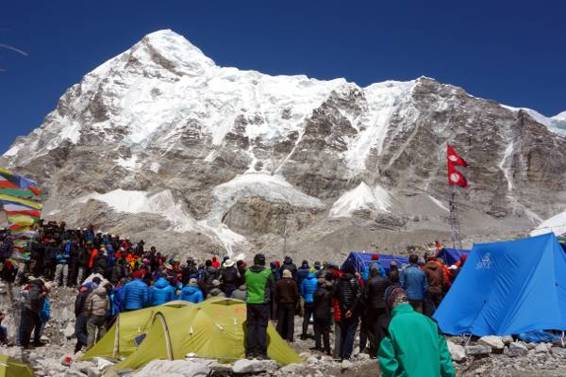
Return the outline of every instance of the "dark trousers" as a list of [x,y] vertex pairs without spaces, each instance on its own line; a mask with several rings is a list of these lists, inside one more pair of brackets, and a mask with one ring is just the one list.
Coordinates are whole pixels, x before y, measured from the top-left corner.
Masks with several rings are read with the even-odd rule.
[[83,347],[87,345],[88,339],[87,326],[88,318],[86,314],[82,313],[76,318],[75,327],[75,335],[77,339],[76,349],[75,347],[76,352]]
[[354,340],[358,324],[358,318],[343,318],[340,323],[341,325],[341,334],[340,359],[349,359],[353,351]]
[[360,327],[360,341],[359,345],[360,349],[360,352],[364,352],[366,348],[368,341],[370,329],[369,331],[370,324],[369,326],[370,321],[369,314],[370,313],[365,313],[361,316]]
[[304,313],[302,327],[302,335],[305,336],[307,335],[309,323],[310,323],[310,319],[314,311],[314,303],[306,303],[305,301],[304,306]]
[[21,313],[21,317],[19,331],[19,340],[22,347],[28,347],[29,345],[32,331],[35,329],[34,336],[34,343],[39,345],[40,341],[41,332],[40,334],[41,324],[39,314],[32,311],[28,309],[24,308]]
[[387,312],[386,308],[370,308],[368,314],[368,335],[370,343],[370,347],[369,352],[372,358],[377,356],[377,352],[382,339],[387,335],[387,331],[388,321]]
[[293,342],[294,334],[294,316],[296,308],[296,304],[284,304],[280,303],[277,307],[278,307],[278,315],[277,330],[281,337],[289,342]]
[[324,352],[330,355],[330,329],[331,323],[330,319],[319,319],[315,318],[314,321],[315,346],[315,347],[320,350],[322,349],[322,340],[324,344]]
[[258,356],[267,357],[267,329],[270,313],[270,304],[247,304],[247,316],[246,327],[247,331],[246,336],[246,356]]

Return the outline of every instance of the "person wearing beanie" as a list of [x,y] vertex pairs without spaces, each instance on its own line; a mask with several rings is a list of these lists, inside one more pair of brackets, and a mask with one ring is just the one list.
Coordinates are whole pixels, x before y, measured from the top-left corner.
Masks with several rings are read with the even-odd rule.
[[275,288],[274,300],[277,304],[277,316],[278,320],[277,325],[277,330],[281,337],[289,342],[293,342],[294,338],[294,317],[299,297],[298,288],[290,270],[284,270],[282,273],[282,279],[276,283]]
[[267,359],[267,328],[270,315],[270,305],[273,289],[274,282],[271,270],[264,265],[266,265],[265,256],[260,253],[254,256],[254,265],[247,270],[245,274],[245,279],[247,290],[246,304],[247,310],[247,328],[245,344],[246,354],[246,358],[252,358]]
[[439,334],[439,330],[436,324],[429,318],[415,311],[410,304],[406,292],[400,287],[392,287],[386,291],[385,301],[392,310],[392,318],[388,327],[389,335],[381,341],[378,353],[381,375],[384,377],[405,376],[426,377],[430,376],[455,377],[456,373],[449,353],[446,341],[443,336]]

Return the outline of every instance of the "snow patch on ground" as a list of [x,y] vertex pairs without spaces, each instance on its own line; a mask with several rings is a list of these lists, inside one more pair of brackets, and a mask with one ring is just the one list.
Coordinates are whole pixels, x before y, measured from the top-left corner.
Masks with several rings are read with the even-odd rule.
[[343,194],[333,205],[329,214],[330,217],[350,217],[356,210],[365,209],[376,210],[384,212],[388,212],[391,205],[391,195],[383,188],[379,185],[372,187],[368,186],[365,182],[361,182],[357,187]]
[[116,164],[126,169],[127,170],[136,170],[140,164],[138,161],[138,157],[134,155],[130,156],[132,157],[126,159],[124,158],[120,158],[116,160]]
[[449,208],[447,207],[439,200],[430,195],[428,195],[428,196],[433,203],[437,206],[443,210],[447,212],[449,212]]
[[92,199],[103,202],[118,212],[135,214],[146,213],[157,214],[162,216],[169,220],[172,226],[172,230],[179,232],[193,231],[199,228],[195,220],[185,212],[181,205],[176,202],[170,190],[162,191],[158,193],[149,193],[142,191],[130,191],[119,189],[103,194],[95,193],[87,195],[77,200],[80,204]]
[[566,233],[566,211],[554,216],[540,223],[530,234],[531,236],[535,236],[552,232],[557,236],[560,236]]
[[286,181],[283,176],[258,173],[250,173],[238,176],[231,180],[215,187],[213,192],[214,202],[211,210],[207,218],[199,222],[199,225],[213,232],[221,241],[229,252],[232,253],[232,249],[235,244],[240,244],[246,242],[246,238],[229,229],[222,221],[224,215],[240,198],[260,197],[272,202],[284,202],[294,206],[308,208],[323,208],[324,206],[318,198],[311,197],[303,193]]

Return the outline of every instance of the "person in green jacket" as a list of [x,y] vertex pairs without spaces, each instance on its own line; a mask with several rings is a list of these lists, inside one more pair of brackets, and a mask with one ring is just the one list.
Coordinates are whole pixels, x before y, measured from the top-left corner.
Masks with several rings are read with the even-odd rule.
[[245,348],[247,358],[252,358],[267,359],[267,328],[271,310],[270,305],[274,283],[271,269],[265,267],[265,256],[262,254],[256,254],[254,258],[254,265],[246,271],[245,276],[247,291],[246,305],[247,311]]
[[405,292],[400,286],[386,291],[386,302],[392,310],[392,317],[388,328],[389,336],[383,339],[379,347],[378,356],[382,377],[455,377],[456,373],[444,337],[440,335],[437,325],[429,318],[415,311],[409,303]]

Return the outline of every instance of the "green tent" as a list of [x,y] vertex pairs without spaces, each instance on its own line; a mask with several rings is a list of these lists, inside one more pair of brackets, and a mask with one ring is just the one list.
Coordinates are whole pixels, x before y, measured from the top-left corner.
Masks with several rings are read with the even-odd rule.
[[0,355],[0,377],[33,377],[34,375],[32,368],[28,365],[20,361],[5,355]]
[[102,339],[101,339],[82,356],[82,360],[89,360],[95,357],[103,357],[113,359],[120,357],[126,357],[134,352],[143,339],[152,323],[154,315],[159,312],[162,313],[168,313],[180,308],[192,305],[191,303],[184,301],[174,301],[162,305],[142,309],[135,311],[121,313],[114,324]]
[[[119,354],[127,357],[114,367],[119,370],[128,369],[138,369],[154,359],[165,359],[172,360],[185,358],[188,353],[196,357],[216,359],[225,362],[231,362],[245,357],[244,341],[245,335],[246,306],[244,302],[238,300],[222,298],[213,298],[198,304],[179,307],[170,307],[166,310],[162,310],[165,306],[160,306],[152,315],[152,319],[145,329],[145,338],[136,350],[128,355],[123,354],[121,348]],[[301,363],[301,358],[279,335],[270,323],[267,330],[268,338],[268,356],[280,364]],[[103,352],[94,352],[98,344],[87,352],[88,358],[112,355],[108,350],[112,348],[107,345],[97,348]],[[117,343],[123,342],[119,336],[114,335]],[[127,313],[128,317],[134,314],[142,311]],[[143,312],[144,319],[148,313]],[[105,341],[105,336],[99,343]],[[128,318],[128,322],[134,319]]]

